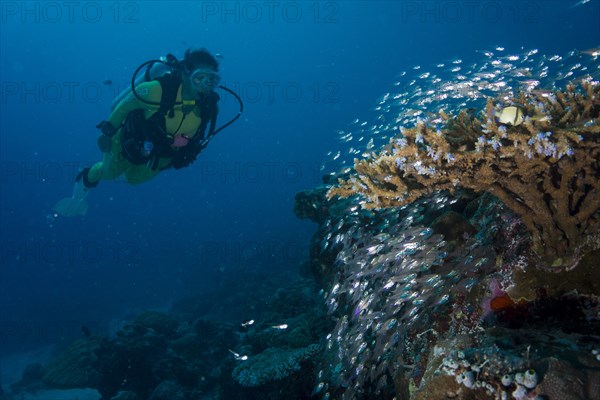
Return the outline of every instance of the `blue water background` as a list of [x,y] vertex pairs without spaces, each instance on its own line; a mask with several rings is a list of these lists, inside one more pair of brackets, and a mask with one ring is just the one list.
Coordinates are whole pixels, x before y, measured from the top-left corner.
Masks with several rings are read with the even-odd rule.
[[[306,260],[314,223],[296,218],[292,210],[295,193],[321,184],[321,166],[328,151],[341,148],[336,132],[356,118],[366,118],[380,94],[389,91],[398,71],[459,59],[479,62],[482,50],[502,46],[515,53],[532,48],[549,55],[597,47],[600,43],[600,3],[595,1],[573,8],[574,1],[494,2],[372,2],[365,1],[252,3],[226,2],[161,2],[81,3],[71,18],[62,5],[60,18],[42,3],[3,2],[0,40],[2,95],[0,130],[1,187],[0,199],[2,256],[0,271],[0,318],[4,353],[58,338],[37,336],[27,329],[40,325],[97,324],[146,308],[162,308],[179,298],[205,290],[227,270],[258,271],[266,275],[295,274]],[[235,89],[245,101],[245,112],[239,121],[219,134],[189,169],[167,171],[143,185],[131,186],[122,181],[101,183],[90,195],[87,217],[64,219],[52,215],[52,204],[71,193],[75,171],[100,159],[95,124],[108,117],[110,104],[140,63],[170,52],[180,57],[188,47],[203,47],[224,56],[221,66],[223,83]],[[236,101],[224,94],[220,124],[236,114]],[[24,14],[25,5],[34,11]],[[92,12],[101,9],[100,18]]]

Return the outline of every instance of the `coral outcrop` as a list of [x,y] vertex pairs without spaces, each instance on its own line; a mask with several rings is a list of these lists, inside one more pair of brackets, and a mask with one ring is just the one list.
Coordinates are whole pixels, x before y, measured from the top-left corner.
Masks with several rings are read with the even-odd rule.
[[[122,327],[113,337],[91,336],[75,341],[48,365],[34,364],[25,369],[22,381],[11,387],[11,395],[56,388],[95,388],[102,399],[123,400],[189,400],[203,398],[250,399],[273,400],[307,397],[312,390],[314,381],[314,367],[319,362],[323,347],[323,337],[333,327],[313,281],[304,279],[296,279],[274,290],[264,285],[264,278],[256,273],[254,281],[241,280],[238,273],[231,271],[230,285],[223,286],[224,293],[210,293],[206,298],[188,299],[176,304],[171,312],[144,311]],[[231,296],[239,308],[229,312],[251,314],[253,324],[243,324],[243,319],[221,322],[209,317],[205,310],[208,300],[221,303],[221,299],[232,292],[239,297]],[[235,283],[241,287],[248,284],[257,289],[251,296],[243,290],[230,290]],[[246,357],[234,357],[236,350]]]
[[70,388],[77,388],[96,387],[99,383],[101,376],[94,367],[95,364],[98,360],[97,352],[101,346],[101,341],[97,338],[91,338],[87,339],[82,339],[74,342],[63,352],[59,358],[43,369],[42,381],[47,385],[51,387],[67,389]]
[[321,349],[320,345],[313,344],[303,348],[296,349],[276,348],[270,348],[251,358],[246,362],[239,365],[233,370],[233,378],[241,385],[247,387],[254,387],[259,386],[286,378],[302,369],[302,363],[308,363]]
[[[334,201],[346,205],[346,213],[329,217],[320,224],[313,244],[314,270],[324,284],[328,309],[337,324],[329,334],[315,390],[319,398],[360,400],[373,398],[403,400],[536,398],[560,398],[568,385],[570,392],[594,397],[597,392],[595,377],[600,353],[598,288],[595,283],[599,251],[588,253],[577,268],[557,273],[539,271],[529,258],[531,239],[521,219],[500,201],[487,193],[477,195],[458,188],[452,196],[446,191],[426,195],[406,206],[369,210],[361,209],[347,199],[334,198],[323,203],[328,209],[335,209]],[[547,367],[559,359],[565,375],[557,374]]]

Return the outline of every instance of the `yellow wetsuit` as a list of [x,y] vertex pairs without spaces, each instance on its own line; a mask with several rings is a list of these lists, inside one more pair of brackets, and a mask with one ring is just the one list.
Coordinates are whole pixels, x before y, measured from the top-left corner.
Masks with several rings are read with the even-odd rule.
[[[135,184],[144,182],[154,177],[171,162],[171,158],[160,158],[157,169],[152,169],[146,165],[135,165],[127,161],[122,151],[121,140],[121,125],[130,112],[137,109],[143,109],[146,120],[157,111],[159,106],[144,103],[135,97],[133,93],[129,93],[115,108],[108,120],[117,129],[117,133],[112,137],[112,148],[110,152],[105,153],[103,161],[97,163],[92,166],[87,177],[90,183],[95,183],[101,180],[114,180],[123,174],[128,183]],[[202,121],[200,117],[199,108],[177,104],[171,118],[168,112],[166,116],[166,130],[169,135],[182,134],[192,138],[197,131]],[[159,82],[152,81],[140,84],[136,88],[138,95],[145,100],[156,103],[160,102],[162,94],[162,89]],[[181,94],[182,86],[180,85],[177,93],[176,102],[182,102]],[[184,118],[184,108],[186,113]]]

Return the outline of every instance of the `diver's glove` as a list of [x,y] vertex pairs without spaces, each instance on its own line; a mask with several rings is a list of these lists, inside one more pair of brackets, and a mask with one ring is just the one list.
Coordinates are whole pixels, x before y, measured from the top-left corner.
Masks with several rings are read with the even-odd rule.
[[177,153],[172,159],[172,167],[175,169],[180,169],[188,166],[196,160],[197,155],[190,151],[186,150],[182,150]]
[[109,121],[101,121],[96,127],[101,130],[102,134],[97,138],[97,144],[101,152],[106,153],[111,151],[112,147],[112,137],[116,134],[117,130]]
[[118,129],[114,127],[111,122],[105,120],[101,122],[95,127],[101,130],[102,134],[108,137],[112,137],[116,134],[117,130]]
[[172,158],[172,162],[171,166],[175,169],[180,169],[188,166],[195,161],[197,157],[204,147],[200,144],[195,145],[191,144],[187,146],[183,147],[182,146]]

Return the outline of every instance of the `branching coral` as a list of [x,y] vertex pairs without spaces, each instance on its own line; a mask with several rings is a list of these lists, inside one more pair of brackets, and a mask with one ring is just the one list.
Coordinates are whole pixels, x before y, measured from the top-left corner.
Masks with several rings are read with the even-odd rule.
[[534,249],[549,266],[570,268],[575,266],[583,253],[598,246],[600,225],[600,86],[597,81],[581,80],[580,88],[570,83],[565,91],[525,93],[511,101],[527,116],[522,124],[506,125],[497,123],[495,116],[499,110],[490,98],[481,120],[464,110],[457,117],[440,112],[447,125],[441,130],[422,122],[414,128],[405,130],[378,154],[364,160],[355,160],[355,174],[328,191],[328,197],[361,194],[366,196],[363,208],[378,208],[404,205],[436,190],[453,190],[458,186],[479,191],[488,191],[496,196],[521,217],[531,234]]

